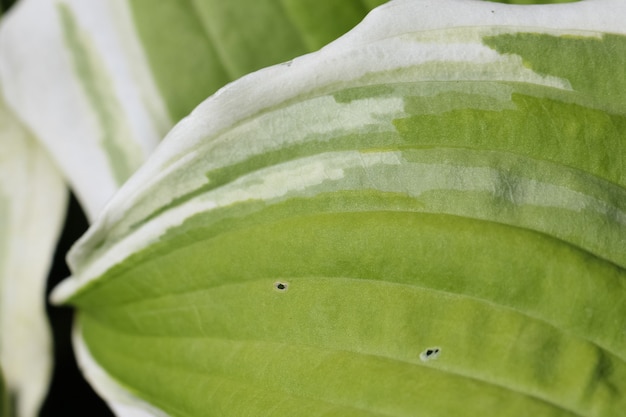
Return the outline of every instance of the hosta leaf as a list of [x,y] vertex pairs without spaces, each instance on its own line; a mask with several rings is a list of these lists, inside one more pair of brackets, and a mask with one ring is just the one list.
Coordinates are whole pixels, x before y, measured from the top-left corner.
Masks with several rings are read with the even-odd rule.
[[80,327],[77,344],[113,399],[123,401],[123,390],[170,415],[296,416],[456,416],[460,415],[539,416],[618,416],[626,406],[626,183],[624,148],[626,127],[624,2],[603,0],[527,8],[462,0],[396,0],[374,11],[357,28],[319,52],[242,78],[208,99],[174,129],[145,166],[121,190],[69,256],[74,275],[55,291],[55,299],[78,306]]
[[[354,26],[378,0],[368,7],[358,0],[303,2],[273,0],[261,2],[232,0],[226,5],[208,0],[165,2],[89,0],[23,0],[2,22],[0,29],[0,75],[7,104],[23,121],[49,152],[68,180],[91,220],[95,219],[105,202],[142,162],[173,123],[184,116],[203,99],[227,82],[247,72],[317,49]],[[36,215],[32,221],[1,211],[6,247],[20,248],[19,257],[12,253],[11,268],[17,269],[27,254],[32,255],[21,268],[31,270],[42,255],[26,252],[18,241],[22,238],[15,231],[29,222],[42,227],[57,224],[59,214],[51,207],[50,219],[44,220],[38,206],[23,211],[23,215]],[[41,390],[48,377],[34,373],[33,391]],[[30,342],[35,349],[49,350],[44,331],[40,337],[45,343],[38,347],[39,337]],[[48,261],[35,266],[42,281]],[[41,300],[28,303],[36,314],[42,309]],[[11,170],[6,175],[6,181],[22,184]],[[42,243],[50,244],[54,238],[42,229]],[[42,295],[27,285],[15,291],[32,291],[33,297]],[[20,200],[25,191],[20,189],[15,198],[22,204],[31,204]],[[9,385],[13,384],[12,367],[7,366]],[[10,352],[23,348],[24,342],[20,341]],[[307,11],[314,3],[316,7],[313,16]],[[42,151],[38,150],[28,157],[37,158]],[[49,181],[59,181],[55,172]],[[252,17],[255,24],[245,25]],[[314,24],[324,18],[323,25]]]
[[65,211],[67,192],[64,182],[45,151],[39,146],[31,134],[15,117],[0,99],[0,360],[8,394],[15,409],[8,415],[22,417],[37,416],[39,407],[46,393],[51,371],[51,342],[45,311],[45,283]]
[[[0,29],[0,74],[8,103],[27,124],[52,154],[92,220],[115,191],[140,165],[175,121],[185,116],[201,101],[229,81],[254,70],[315,50],[352,28],[370,9],[358,0],[336,2],[332,0],[316,1],[315,14],[307,12],[313,2],[268,0],[264,1],[234,0],[227,2],[207,0],[157,2],[142,0],[113,1],[103,0],[23,0],[10,14]],[[325,15],[324,24],[314,24]]]

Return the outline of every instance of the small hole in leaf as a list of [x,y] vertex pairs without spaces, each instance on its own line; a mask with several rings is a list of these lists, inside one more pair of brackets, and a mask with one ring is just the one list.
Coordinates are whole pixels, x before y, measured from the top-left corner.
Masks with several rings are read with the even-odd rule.
[[277,282],[274,284],[274,288],[279,291],[283,292],[287,290],[288,288],[288,283],[284,282]]
[[428,361],[436,359],[439,355],[440,351],[440,347],[433,347],[427,349],[420,354],[420,359],[423,361]]

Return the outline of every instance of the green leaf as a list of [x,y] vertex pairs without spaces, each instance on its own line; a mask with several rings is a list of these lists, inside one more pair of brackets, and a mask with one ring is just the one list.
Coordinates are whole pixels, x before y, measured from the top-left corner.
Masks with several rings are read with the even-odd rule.
[[224,1],[210,0],[189,0],[173,2],[154,2],[150,0],[130,0],[134,21],[156,80],[173,120],[179,120],[190,112],[200,102],[225,84],[258,69],[285,61],[308,52],[315,51],[343,34],[357,24],[371,9],[386,1],[378,0],[366,4],[359,0],[249,0]]
[[372,12],[356,29],[316,53],[247,76],[217,92],[172,130],[148,162],[126,183],[70,255],[73,276],[54,291],[55,300],[77,306],[80,327],[76,338],[86,368],[107,399],[141,409],[153,407],[175,416],[225,415],[424,416],[492,415],[507,416],[619,416],[626,405],[626,181],[625,161],[626,99],[623,95],[626,3],[615,0],[586,1],[559,6],[520,7],[456,0],[397,0]]
[[0,363],[2,364],[6,390],[15,401],[15,408],[10,415],[25,417],[37,416],[39,408],[47,392],[52,366],[51,338],[45,311],[45,292],[47,275],[65,213],[67,195],[66,186],[47,154],[37,143],[32,135],[0,100]]

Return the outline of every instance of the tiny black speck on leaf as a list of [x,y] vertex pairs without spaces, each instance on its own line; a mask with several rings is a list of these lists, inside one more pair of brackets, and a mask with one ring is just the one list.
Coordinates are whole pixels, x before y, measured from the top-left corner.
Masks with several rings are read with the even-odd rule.
[[440,352],[440,348],[436,347],[432,347],[434,348],[429,348],[424,351],[420,354],[420,359],[423,361],[428,361],[437,358]]

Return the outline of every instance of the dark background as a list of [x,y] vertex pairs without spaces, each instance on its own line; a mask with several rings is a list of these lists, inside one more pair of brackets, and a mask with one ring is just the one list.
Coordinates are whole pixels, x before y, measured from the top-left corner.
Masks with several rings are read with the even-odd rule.
[[[54,350],[54,369],[50,389],[41,411],[40,417],[113,417],[112,413],[105,404],[84,379],[78,369],[71,345],[71,331],[73,312],[72,308],[51,306],[48,302],[46,308],[52,329]],[[65,255],[73,243],[87,230],[87,220],[75,198],[71,196],[67,215],[63,231],[54,256],[54,262],[48,278],[46,292],[47,296],[56,285],[70,274],[65,262]]]

